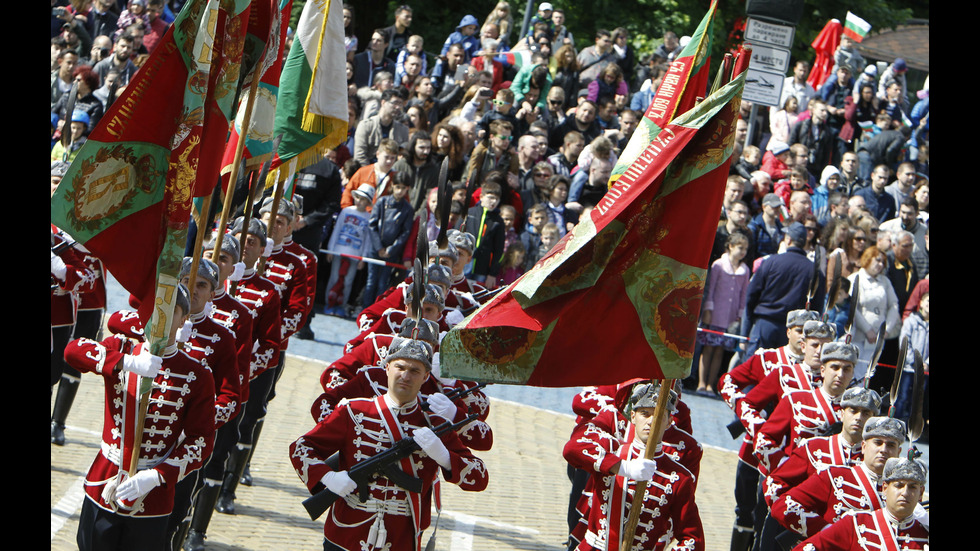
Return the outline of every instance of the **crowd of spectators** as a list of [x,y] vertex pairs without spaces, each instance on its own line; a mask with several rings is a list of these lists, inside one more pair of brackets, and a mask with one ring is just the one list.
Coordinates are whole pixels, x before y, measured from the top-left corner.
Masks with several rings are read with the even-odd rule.
[[[566,12],[546,1],[540,4],[524,34],[512,15],[512,3],[500,1],[489,14],[466,14],[446,27],[443,44],[427,44],[412,26],[412,7],[399,6],[391,26],[373,30],[366,44],[360,44],[355,33],[357,4],[344,4],[349,120],[349,138],[317,164],[301,171],[309,190],[319,187],[315,201],[307,199],[303,214],[319,221],[311,241],[326,250],[338,212],[355,204],[356,190],[368,184],[372,193],[365,215],[394,190],[408,187],[403,199],[425,226],[400,224],[405,235],[391,235],[390,245],[366,253],[365,258],[385,261],[391,273],[360,264],[345,310],[330,302],[331,311],[353,316],[370,297],[358,297],[367,282],[370,293],[379,293],[403,276],[413,257],[416,231],[439,232],[431,193],[443,159],[448,159],[449,179],[455,191],[451,225],[472,232],[478,243],[467,276],[490,287],[511,282],[530,267],[602,199],[610,173],[656,91],[669,64],[690,39],[668,29],[654,52],[636,51],[626,28],[597,29],[585,44],[565,27]],[[861,57],[860,45],[843,38],[828,79],[816,88],[807,83],[809,60],[799,59],[786,79],[778,107],[754,109],[744,100],[703,306],[701,332],[691,384],[712,393],[723,361],[767,343],[729,337],[749,335],[759,313],[746,308],[752,297],[743,288],[768,259],[796,247],[818,266],[826,290],[836,267],[861,292],[852,331],[857,344],[873,343],[879,324],[884,321],[889,343],[882,361],[894,365],[905,318],[922,324],[921,299],[929,293],[929,87],[908,91],[905,60],[876,64]],[[53,0],[51,71],[52,160],[65,154],[55,137],[70,116],[73,153],[165,33],[180,2],[160,0]],[[65,113],[65,95],[75,80],[81,85],[74,113]],[[316,309],[325,310],[330,269],[323,268]],[[849,296],[840,295],[828,307],[846,312]],[[750,113],[756,113],[752,135],[748,131]],[[705,365],[696,368],[703,346]]]

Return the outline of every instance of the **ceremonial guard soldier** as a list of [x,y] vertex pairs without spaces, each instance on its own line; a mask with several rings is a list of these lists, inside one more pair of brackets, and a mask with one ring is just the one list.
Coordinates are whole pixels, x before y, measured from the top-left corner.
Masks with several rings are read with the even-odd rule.
[[[113,335],[100,342],[82,338],[71,342],[65,352],[66,361],[80,371],[102,375],[105,381],[105,413],[101,449],[85,478],[85,497],[79,519],[77,541],[80,550],[101,549],[163,550],[168,548],[167,523],[172,511],[175,487],[182,479],[201,467],[211,453],[214,437],[214,382],[209,370],[179,348],[177,334],[189,314],[189,300],[186,288],[179,286],[167,344],[161,356],[151,356],[146,344],[122,335]],[[135,435],[139,405],[138,388],[143,377],[153,378],[142,433]],[[138,455],[137,469],[133,477],[127,474],[134,448]]]
[[[736,501],[735,520],[731,541],[731,551],[747,551],[752,545],[757,527],[761,527],[762,519],[755,517],[764,514],[764,508],[759,498],[760,478],[757,459],[754,454],[754,427],[761,424],[765,419],[758,419],[749,424],[743,413],[745,409],[743,402],[751,392],[781,369],[796,370],[792,367],[804,361],[805,323],[818,320],[819,314],[814,311],[799,309],[788,312],[786,324],[787,344],[779,348],[759,350],[745,362],[722,376],[720,382],[720,394],[733,410],[745,429],[739,452],[739,461],[736,467],[735,496]],[[777,375],[773,381],[778,389],[782,389]],[[781,394],[777,394],[772,400],[778,399]],[[772,392],[766,392],[766,396],[772,396]]]
[[303,333],[298,338],[313,339],[312,330],[308,327],[313,311],[314,301],[316,294],[318,271],[318,251],[313,251],[293,240],[293,232],[303,227],[303,197],[295,194],[292,199],[294,216],[289,226],[288,232],[284,238],[282,244],[283,249],[294,254],[302,260],[306,268],[306,290],[303,294],[307,297],[307,308],[303,323],[297,333]]
[[[439,476],[467,491],[482,491],[488,484],[486,465],[461,443],[455,432],[447,430],[438,436],[431,428],[444,424],[442,417],[424,412],[418,393],[430,374],[432,351],[420,340],[400,339],[394,343],[386,359],[387,389],[385,395],[354,399],[339,407],[289,447],[290,460],[300,478],[313,494],[326,489],[341,497],[330,506],[324,525],[324,550],[371,551],[418,551],[421,547],[421,535],[430,524],[433,482]],[[384,476],[369,482],[366,501],[361,501],[357,493],[358,485],[349,475],[357,464],[383,453],[400,441],[412,437],[420,449],[399,461],[395,468],[421,481],[421,492],[407,491]],[[340,460],[332,468],[327,460],[336,451]]]
[[[368,365],[354,372],[345,383],[332,387],[324,386],[324,391],[314,402],[310,412],[317,423],[329,416],[343,400],[381,396],[387,392],[387,375],[384,370],[385,360],[394,343],[406,338],[413,338],[425,342],[433,350],[431,374],[421,387],[419,395],[426,401],[428,409],[446,419],[458,423],[470,413],[478,413],[478,418],[456,430],[463,444],[474,450],[485,451],[491,448],[493,439],[491,430],[486,421],[489,411],[489,400],[476,384],[464,385],[461,381],[439,379],[438,351],[439,339],[438,326],[432,321],[423,319],[417,331],[415,319],[407,318],[397,336],[377,336],[379,360],[376,364]],[[467,391],[464,396],[450,400],[445,394],[461,395],[463,391]],[[358,349],[364,348],[370,342],[364,342]]]
[[470,233],[459,230],[449,230],[448,235],[449,242],[455,246],[458,258],[452,267],[452,289],[467,294],[471,297],[487,291],[486,287],[472,279],[466,278],[464,274],[466,266],[472,261],[473,253],[475,249],[475,237]]
[[[194,499],[189,528],[182,547],[186,551],[199,551],[204,549],[204,541],[222,483],[226,460],[239,442],[239,427],[249,396],[249,381],[251,354],[254,341],[252,337],[252,311],[226,291],[226,282],[230,280],[238,281],[244,273],[245,264],[239,261],[240,251],[238,240],[233,235],[224,235],[221,241],[221,249],[216,256],[214,249],[216,242],[214,236],[203,248],[203,257],[216,263],[218,270],[218,286],[211,303],[211,318],[234,333],[237,352],[240,386],[239,414],[234,416],[218,430],[211,460],[202,468],[198,483],[197,495]],[[176,549],[181,545],[177,542]]]
[[[358,371],[367,367],[382,367],[392,340],[397,337],[393,334],[372,334],[366,336],[360,344],[327,367],[321,375],[320,380],[321,387],[326,390],[342,385],[355,376]],[[438,325],[431,321],[423,319],[423,327],[419,332],[427,335],[430,331],[435,333],[434,341],[420,336],[437,350],[438,342]],[[397,336],[409,337],[416,326],[416,320],[407,317],[402,323]]]
[[[630,425],[625,436],[607,432],[591,422],[576,427],[563,452],[565,459],[573,466],[591,471],[593,490],[588,510],[588,527],[576,550],[581,551],[601,550],[618,551],[624,525],[630,513],[636,481],[647,481],[646,491],[633,541],[628,544],[655,550],[665,549],[672,539],[678,540],[675,549],[705,550],[704,533],[695,500],[695,477],[689,470],[666,454],[660,440],[669,424],[669,416],[664,416],[661,426],[653,427],[654,412],[660,387],[654,384],[641,384],[634,387],[630,400]],[[647,443],[658,446],[652,459],[645,459],[644,454]],[[678,396],[672,390],[667,409],[673,411]]]
[[828,342],[822,346],[820,371],[822,379],[821,385],[815,389],[793,391],[783,397],[766,422],[757,431],[755,453],[759,461],[758,467],[761,474],[767,476],[806,439],[824,434],[833,424],[839,421],[840,399],[853,378],[854,367],[857,361],[858,349],[852,344],[840,342]]
[[[405,311],[408,304],[409,291],[414,281],[414,273],[410,273],[404,281],[390,288],[384,293],[371,305],[363,309],[358,317],[359,327],[362,332],[370,328],[390,309]],[[435,285],[441,288],[441,296],[448,297],[451,275],[449,269],[437,263],[430,263],[425,269],[426,283]]]
[[887,460],[899,456],[906,437],[906,424],[900,420],[887,417],[874,417],[865,424],[862,445],[863,461],[853,466],[830,466],[785,493],[772,504],[772,515],[782,526],[795,532],[804,538],[809,537],[838,520],[850,511],[872,511],[883,507],[880,478]]
[[231,235],[237,238],[241,246],[242,260],[246,266],[243,276],[235,285],[235,297],[253,312],[252,334],[255,343],[250,364],[249,387],[249,397],[240,420],[238,442],[227,460],[221,489],[215,509],[221,513],[234,514],[235,493],[256,440],[256,427],[261,425],[267,412],[268,397],[275,379],[275,371],[279,361],[282,334],[280,296],[276,285],[256,272],[256,264],[264,250],[267,239],[264,223],[256,219],[249,219],[248,238],[242,241],[244,218],[236,219],[230,231]]
[[[85,315],[78,313],[81,296],[97,293],[100,275],[93,268],[72,238],[51,224],[51,390],[58,383],[58,389],[51,421],[51,443],[58,445],[65,445],[64,425],[78,388],[80,374],[64,361],[64,350],[76,330],[77,321]],[[86,331],[79,331],[80,335],[94,338],[97,334],[90,334]]]
[[[635,386],[650,383],[642,379],[633,379],[617,385],[606,385],[583,390],[573,401],[573,411],[578,414],[577,426],[590,422],[600,430],[611,434],[621,440],[630,441],[633,437],[633,428],[625,412],[629,410],[629,400]],[[671,417],[671,421],[661,437],[662,450],[669,457],[687,468],[694,477],[694,485],[696,490],[703,450],[701,445],[689,432],[679,427],[674,417],[677,407],[681,403],[679,393]],[[591,471],[575,468],[570,477],[573,481],[573,492],[570,496],[569,520],[571,537],[574,542],[580,542],[588,527],[589,507],[593,490]],[[576,493],[574,489],[579,473],[586,473],[586,480]]]
[[[809,438],[794,450],[763,482],[764,496],[768,508],[789,489],[797,486],[820,470],[832,466],[851,466],[864,460],[861,448],[864,425],[868,419],[879,414],[882,399],[875,391],[861,387],[853,387],[846,389],[840,400],[840,433]],[[769,513],[758,537],[760,551],[778,549],[776,538],[785,531]]]
[[[214,463],[221,465],[238,440],[238,425],[227,423],[239,414],[241,406],[241,384],[235,333],[209,316],[212,310],[211,300],[219,284],[219,267],[209,259],[199,258],[193,288],[190,279],[194,259],[186,256],[182,262],[179,278],[182,284],[190,290],[190,313],[187,340],[181,349],[209,369],[214,379],[215,393],[214,403],[215,441],[212,455],[206,464]],[[199,478],[200,472],[196,472],[178,483],[175,494],[174,508],[168,529],[174,541],[175,549],[181,546],[189,528],[192,503],[202,483]],[[210,484],[207,491],[216,497],[221,482],[219,478]]]
[[[371,326],[349,341],[345,346],[345,353],[348,353],[361,343],[369,334],[397,334],[404,320],[408,318],[415,318],[416,314],[411,307],[413,289],[407,298],[406,309],[402,310],[391,308],[385,311],[383,315]],[[427,283],[425,294],[422,300],[422,310],[421,317],[436,322],[439,326],[440,333],[449,331],[443,312],[445,307],[444,296],[440,287],[431,283]]]
[[882,480],[883,506],[872,511],[860,511],[844,517],[826,529],[819,532],[797,546],[794,551],[865,551],[900,550],[905,551],[928,550],[929,538],[928,515],[920,516],[922,508],[918,504],[924,492],[927,468],[922,461],[903,458],[891,458],[884,464]]

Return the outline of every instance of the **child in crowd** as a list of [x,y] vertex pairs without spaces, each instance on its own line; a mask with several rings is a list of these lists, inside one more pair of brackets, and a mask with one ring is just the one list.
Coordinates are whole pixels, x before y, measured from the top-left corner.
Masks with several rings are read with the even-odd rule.
[[812,194],[812,192],[807,186],[808,172],[804,166],[794,166],[790,172],[789,178],[784,180],[779,181],[775,184],[774,191],[783,201],[784,205],[789,205],[792,193],[796,191],[806,191]]
[[544,226],[548,221],[547,205],[541,203],[537,203],[526,211],[527,221],[524,232],[519,237],[525,248],[525,270],[527,270],[536,263],[539,258],[539,254],[541,245],[541,232]]
[[726,242],[726,252],[712,264],[705,289],[701,318],[701,326],[713,332],[699,332],[697,339],[703,346],[700,358],[699,381],[696,393],[714,396],[724,351],[735,351],[738,342],[735,338],[717,334],[718,333],[739,334],[742,313],[745,307],[750,274],[748,267],[743,261],[748,251],[749,242],[747,237],[740,232],[732,232]]
[[422,64],[420,75],[428,75],[427,56],[423,50],[424,44],[424,40],[422,36],[418,35],[413,35],[408,38],[406,45],[399,51],[396,62],[395,77],[394,82],[401,83],[406,75],[404,67],[405,62],[408,56],[414,54],[420,56]]
[[752,178],[752,173],[760,169],[761,163],[761,151],[758,146],[751,145],[747,145],[743,148],[741,157],[731,166],[730,174],[737,174],[748,180]]
[[560,239],[559,230],[556,224],[549,222],[544,225],[541,230],[541,243],[539,250],[538,259],[542,258],[548,254],[548,253]]
[[507,251],[512,243],[520,239],[519,238],[515,224],[517,216],[516,209],[511,205],[500,205],[500,216],[504,223],[505,233],[504,246],[504,250]]
[[[400,262],[406,244],[410,236],[414,221],[414,212],[408,197],[411,183],[402,172],[392,172],[391,185],[391,194],[377,198],[371,211],[370,226],[372,256],[388,263],[396,263]],[[365,308],[373,304],[381,294],[388,289],[393,268],[389,265],[372,264],[368,268],[368,275],[361,303]]]
[[339,255],[344,254],[360,257],[368,256],[371,249],[371,241],[369,225],[371,212],[367,211],[372,202],[376,190],[370,184],[361,184],[352,194],[356,205],[344,209],[339,213],[336,224],[327,245],[327,250],[332,252],[326,255],[327,261],[331,263],[331,271],[327,285],[326,314],[344,317],[344,312],[356,274],[365,267],[365,262]]
[[512,283],[525,273],[524,263],[525,261],[525,252],[524,245],[518,240],[514,240],[506,250],[502,262],[500,277],[498,281],[498,286],[505,286]]
[[480,193],[479,204],[469,209],[467,213],[467,218],[464,224],[464,231],[476,237],[476,245],[473,255],[473,265],[465,276],[482,284],[489,289],[495,287],[504,250],[504,224],[500,214],[499,207],[502,191],[500,184],[493,180],[487,179],[479,189]]

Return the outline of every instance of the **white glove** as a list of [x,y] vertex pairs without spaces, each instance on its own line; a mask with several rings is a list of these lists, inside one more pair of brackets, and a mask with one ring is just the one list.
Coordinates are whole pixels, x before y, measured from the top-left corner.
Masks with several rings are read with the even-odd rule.
[[458,408],[445,394],[439,393],[435,393],[428,396],[427,402],[432,413],[447,420],[451,421],[455,418]]
[[116,476],[109,479],[105,485],[100,495],[107,504],[113,504],[117,498],[116,491],[120,483],[128,479],[128,473],[124,471],[120,471],[119,476]]
[[148,348],[143,347],[138,355],[134,355],[128,354],[123,356],[123,369],[144,377],[152,378],[156,376],[162,366],[162,358],[151,354]]
[[203,314],[205,317],[209,317],[214,310],[214,306],[212,302],[208,300],[208,303],[207,301],[203,310]]
[[357,488],[356,484],[350,477],[347,471],[332,471],[327,473],[322,477],[321,482],[325,487],[335,494],[342,498],[354,492]]
[[51,251],[51,274],[60,280],[64,281],[66,277],[67,267],[62,258]]
[[414,431],[413,436],[415,441],[426,454],[441,466],[447,470],[451,468],[450,455],[449,451],[439,437],[428,427],[423,427]]
[[231,273],[227,279],[231,281],[239,281],[243,277],[246,266],[244,262],[238,262],[234,264],[232,275]]
[[274,243],[273,239],[267,237],[265,248],[261,256],[266,257],[272,256],[271,255],[274,247]]
[[639,481],[647,481],[651,480],[656,470],[656,462],[645,458],[636,458],[634,459],[621,461],[618,474],[623,477]]
[[465,318],[459,310],[454,308],[450,310],[448,314],[446,314],[446,323],[451,327],[455,326],[464,320]]
[[193,327],[193,323],[189,320],[187,320],[178,331],[176,337],[176,341],[182,343],[187,342],[190,338]]
[[148,470],[139,471],[133,476],[118,485],[116,489],[116,496],[117,500],[128,501],[133,501],[147,494],[153,489],[162,483],[161,475],[154,469],[146,469]]
[[441,371],[439,356],[439,352],[434,352],[432,358],[431,364],[432,366],[431,372],[437,379],[440,375]]

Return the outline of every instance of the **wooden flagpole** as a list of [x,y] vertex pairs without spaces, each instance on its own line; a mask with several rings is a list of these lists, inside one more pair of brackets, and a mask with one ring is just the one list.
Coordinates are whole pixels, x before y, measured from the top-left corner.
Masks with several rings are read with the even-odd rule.
[[[215,246],[215,255],[220,251],[231,208],[235,187],[237,183],[244,147],[249,129],[260,77],[258,71],[254,71],[249,91],[239,139],[237,143],[233,162],[229,176],[228,184],[218,225]],[[246,205],[246,214],[250,205]],[[251,202],[249,197],[246,202]],[[240,246],[244,249],[244,243]]]

